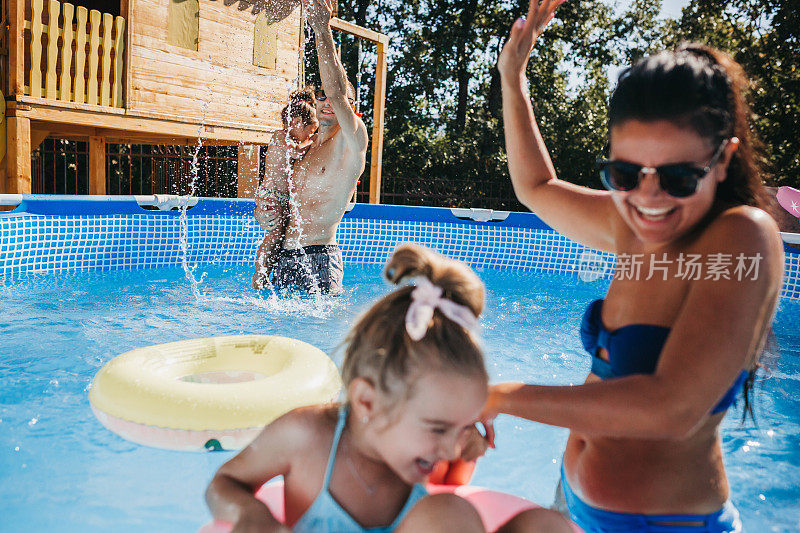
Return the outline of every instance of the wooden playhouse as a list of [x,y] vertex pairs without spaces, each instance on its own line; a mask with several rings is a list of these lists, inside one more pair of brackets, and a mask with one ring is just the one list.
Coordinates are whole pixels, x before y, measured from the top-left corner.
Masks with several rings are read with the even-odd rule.
[[[3,0],[4,22],[0,36],[0,85],[6,101],[0,133],[5,135],[5,143],[0,142],[0,193],[25,194],[31,193],[31,153],[46,137],[87,141],[89,194],[106,194],[106,143],[191,145],[197,143],[238,146],[238,197],[252,196],[258,180],[259,146],[267,143],[273,130],[280,127],[279,113],[290,89],[303,84],[303,23],[299,7],[283,20],[272,24],[267,12],[253,13],[246,2],[239,4],[226,0],[75,0],[71,3],[54,0]],[[370,187],[370,201],[379,201],[387,37],[334,18],[331,27],[377,44],[377,63]]]

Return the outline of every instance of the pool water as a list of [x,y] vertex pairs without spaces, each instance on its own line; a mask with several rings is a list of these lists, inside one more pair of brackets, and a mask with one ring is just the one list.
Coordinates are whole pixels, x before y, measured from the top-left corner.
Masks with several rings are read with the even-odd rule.
[[[150,449],[122,440],[102,427],[91,414],[87,392],[95,372],[113,356],[140,346],[199,337],[240,334],[271,334],[293,336],[333,353],[357,315],[374,299],[391,289],[379,279],[378,265],[347,265],[345,295],[340,298],[258,298],[249,289],[251,270],[242,266],[208,266],[196,300],[181,268],[38,275],[0,281],[0,332],[4,353],[0,360],[0,529],[8,531],[193,531],[209,519],[202,492],[218,466],[233,455],[228,452],[201,454]],[[800,521],[800,301],[783,300],[774,326],[781,348],[780,362],[756,393],[758,425],[739,425],[740,409],[730,411],[722,430],[732,496],[749,531],[797,531]],[[517,380],[550,384],[582,383],[591,362],[579,343],[577,330],[584,305],[605,293],[608,281],[584,282],[576,277],[488,269],[480,273],[488,288],[488,302],[482,330],[492,380]],[[548,506],[552,500],[567,431],[502,416],[497,420],[497,447],[480,462],[472,483],[517,494]]]

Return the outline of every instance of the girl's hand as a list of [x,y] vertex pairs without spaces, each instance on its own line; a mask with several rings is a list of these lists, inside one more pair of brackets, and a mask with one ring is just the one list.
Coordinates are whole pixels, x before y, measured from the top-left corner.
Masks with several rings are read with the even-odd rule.
[[477,428],[474,426],[469,429],[467,434],[464,438],[464,443],[462,446],[462,450],[460,459],[466,462],[473,462],[485,454],[485,452],[489,444],[487,438],[483,436]]
[[489,386],[489,395],[479,419],[481,423],[484,427],[486,432],[485,439],[488,443],[488,447],[495,448],[495,432],[493,424],[495,418],[500,414],[499,403],[501,399],[504,395],[508,384],[501,383]]
[[500,54],[497,66],[502,77],[508,77],[521,76],[524,72],[535,42],[546,26],[554,16],[555,11],[565,0],[531,0],[527,16],[527,20],[523,18],[518,19],[512,27],[510,35]]

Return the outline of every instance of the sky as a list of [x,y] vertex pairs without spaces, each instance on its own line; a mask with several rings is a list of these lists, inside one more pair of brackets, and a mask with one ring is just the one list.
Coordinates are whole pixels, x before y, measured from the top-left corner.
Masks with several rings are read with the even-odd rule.
[[662,9],[661,16],[671,18],[676,18],[680,16],[681,10],[684,7],[689,3],[689,0],[662,0]]
[[[677,18],[680,16],[682,8],[689,4],[690,0],[662,0],[662,7],[661,16],[667,18]],[[623,10],[631,3],[631,0],[617,0],[620,8]],[[614,3],[613,0],[608,0],[608,3]]]

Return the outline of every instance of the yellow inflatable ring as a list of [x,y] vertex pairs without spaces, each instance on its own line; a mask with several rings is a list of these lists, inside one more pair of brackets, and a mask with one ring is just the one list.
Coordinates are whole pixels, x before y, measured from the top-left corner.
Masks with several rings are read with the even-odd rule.
[[296,407],[333,401],[342,387],[338,371],[332,360],[318,348],[299,340],[274,336],[248,335],[186,340],[136,349],[117,356],[102,367],[93,380],[89,398],[94,413],[104,426],[127,440],[154,447],[185,450],[223,449],[232,450],[246,446],[267,423]]

